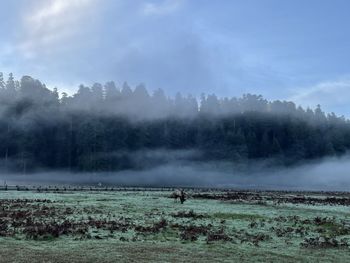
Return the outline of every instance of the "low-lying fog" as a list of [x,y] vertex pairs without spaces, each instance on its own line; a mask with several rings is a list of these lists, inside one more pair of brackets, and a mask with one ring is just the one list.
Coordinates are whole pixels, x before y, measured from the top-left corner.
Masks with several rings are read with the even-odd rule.
[[9,185],[13,184],[28,185],[76,184],[85,185],[96,185],[101,182],[104,186],[167,186],[210,187],[252,189],[291,190],[301,190],[350,191],[350,156],[349,155],[339,158],[331,158],[309,164],[301,165],[296,167],[279,169],[273,168],[269,168],[262,164],[251,165],[248,167],[242,168],[223,163],[214,163],[174,162],[148,170],[136,171],[126,171],[110,173],[77,173],[55,172],[40,173],[23,175],[2,173],[0,176],[1,184],[6,183]]

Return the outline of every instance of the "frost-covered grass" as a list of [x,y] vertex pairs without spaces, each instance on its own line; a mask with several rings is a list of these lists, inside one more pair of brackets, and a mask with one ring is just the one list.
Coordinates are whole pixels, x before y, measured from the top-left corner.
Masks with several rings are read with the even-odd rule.
[[[263,201],[221,200],[197,198],[190,198],[182,205],[169,198],[170,192],[136,191],[111,191],[42,193],[27,191],[0,191],[0,199],[2,206],[0,212],[0,228],[6,224],[7,228],[0,233],[0,262],[141,262],[145,261],[160,262],[324,262],[350,262],[350,252],[347,246],[348,238],[350,244],[350,215],[349,206],[291,203],[287,202],[278,204],[273,201]],[[42,235],[36,232],[35,222],[43,222],[48,225],[61,224],[66,221],[72,224],[68,230],[79,227],[86,227],[86,232],[60,232],[59,236],[53,236],[49,232]],[[27,218],[15,217],[17,211],[25,211]],[[113,228],[114,224],[122,224],[121,228]],[[28,231],[34,231],[35,237],[28,235]],[[53,202],[40,202],[43,198]],[[15,203],[16,199],[24,201]],[[32,219],[28,224],[28,218]]]

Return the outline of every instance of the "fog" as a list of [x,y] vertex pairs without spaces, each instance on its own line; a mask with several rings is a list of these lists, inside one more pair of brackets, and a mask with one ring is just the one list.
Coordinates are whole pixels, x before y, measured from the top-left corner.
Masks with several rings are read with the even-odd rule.
[[97,184],[139,186],[189,186],[272,189],[347,190],[349,185],[347,173],[349,157],[345,153],[350,150],[350,121],[341,116],[324,113],[319,105],[314,109],[304,109],[289,101],[268,101],[260,95],[244,94],[240,97],[220,98],[214,94],[202,95],[200,99],[188,95],[184,96],[179,93],[174,97],[169,97],[160,89],[148,91],[143,83],[133,88],[126,83],[120,86],[111,81],[104,84],[96,83],[90,87],[81,84],[75,94],[59,94],[58,89],[50,90],[40,81],[27,76],[16,81],[11,73],[6,81],[0,72],[0,158],[1,180],[16,184]]
[[192,118],[200,114],[209,114],[213,116],[223,116],[252,111],[267,112],[281,114],[305,115],[310,113],[290,101],[268,101],[260,95],[250,94],[243,94],[239,97],[219,97],[214,94],[203,94],[199,97],[195,97],[190,94],[183,94],[179,92],[174,96],[168,96],[163,89],[149,89],[142,83],[133,87],[126,82],[117,84],[113,81],[109,81],[104,84],[94,83],[91,87],[81,84],[74,94],[68,95],[57,88],[53,90],[48,89],[44,83],[29,76],[23,76],[20,80],[16,80],[11,73],[7,80],[0,71],[0,119],[12,118],[15,114],[20,118],[17,122],[26,127],[34,120],[39,117],[48,121],[54,121],[59,119],[70,118],[70,114],[83,114],[109,116],[123,116],[132,121],[139,121],[161,119],[172,117],[183,118]]
[[307,164],[296,166],[289,168],[269,168],[266,162],[255,162],[255,166],[247,165],[236,166],[229,163],[217,162],[204,163],[200,162],[176,161],[150,169],[137,171],[133,170],[107,173],[78,173],[56,172],[44,172],[26,175],[3,173],[0,176],[1,184],[5,183],[9,185],[83,185],[96,186],[100,183],[106,187],[127,186],[166,187],[197,187],[272,190],[294,190],[327,191],[349,191],[350,187],[350,155],[340,158],[330,158]]

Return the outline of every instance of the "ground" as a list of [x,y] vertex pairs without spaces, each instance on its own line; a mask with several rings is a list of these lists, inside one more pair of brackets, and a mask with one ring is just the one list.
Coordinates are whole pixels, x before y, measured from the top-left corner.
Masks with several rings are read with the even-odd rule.
[[311,193],[209,190],[186,190],[188,199],[183,205],[170,198],[172,191],[165,189],[154,190],[138,189],[80,189],[76,188],[56,189],[52,187],[47,189],[41,188],[0,191],[0,262],[350,262],[349,246],[350,242],[350,193]]

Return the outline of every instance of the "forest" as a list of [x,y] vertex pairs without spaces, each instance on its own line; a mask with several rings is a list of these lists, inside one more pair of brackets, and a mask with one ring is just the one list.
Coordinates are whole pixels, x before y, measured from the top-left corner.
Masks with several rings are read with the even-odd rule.
[[6,79],[0,72],[0,164],[2,170],[23,173],[29,173],[41,170],[58,170],[76,172],[95,172],[145,169],[165,163],[172,159],[197,162],[220,161],[235,163],[253,162],[257,160],[271,160],[272,165],[289,166],[329,156],[341,156],[350,149],[350,122],[345,118],[332,113],[325,113],[318,104],[315,109],[305,109],[288,101],[269,101],[258,95],[246,94],[238,98],[219,98],[215,95],[202,95],[199,100],[190,95],[184,96],[179,93],[174,97],[168,97],[162,89],[155,90],[151,95],[142,83],[132,89],[126,82],[119,89],[113,81],[103,85],[96,82],[90,87],[81,84],[75,94],[59,93],[57,88],[50,90],[41,82],[29,76],[23,76],[20,80],[16,80],[11,73]]

